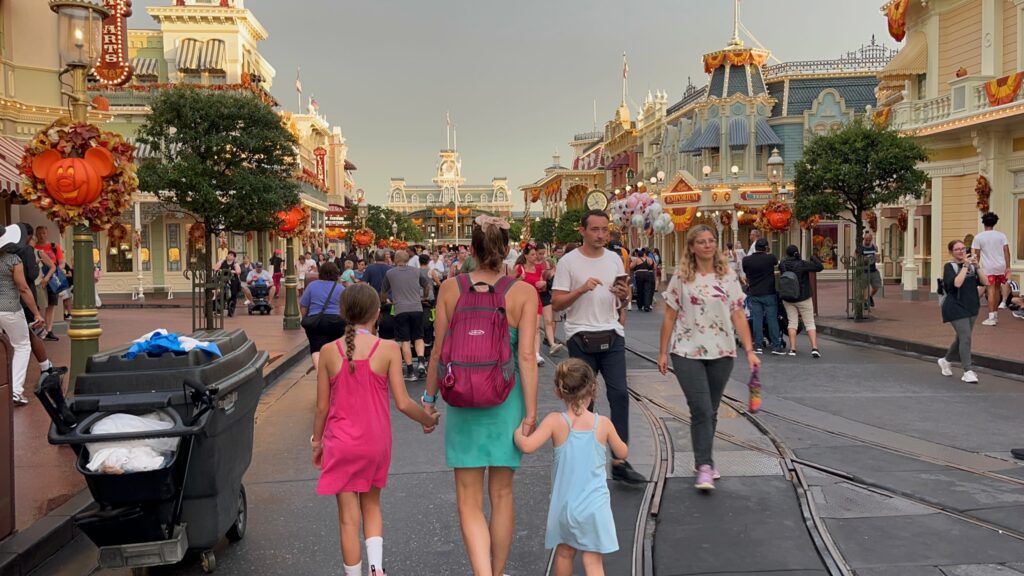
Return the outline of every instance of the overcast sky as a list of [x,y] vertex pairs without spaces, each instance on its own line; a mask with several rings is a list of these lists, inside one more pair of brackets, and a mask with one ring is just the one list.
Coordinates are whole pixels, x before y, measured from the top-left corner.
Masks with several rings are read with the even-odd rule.
[[[596,98],[599,128],[610,119],[621,98],[622,52],[628,53],[630,98],[638,105],[650,89],[667,91],[670,104],[679,99],[690,77],[698,87],[706,83],[701,54],[723,48],[732,34],[733,0],[289,0],[245,0],[247,5],[270,33],[259,49],[277,72],[272,92],[287,110],[296,110],[295,74],[300,64],[305,97],[314,94],[329,121],[342,129],[349,145],[349,157],[358,167],[356,182],[373,202],[383,202],[390,177],[403,176],[411,184],[431,182],[439,149],[445,147],[445,114],[449,109],[457,130],[464,175],[470,183],[488,184],[493,176],[508,176],[513,191],[541,177],[557,147],[564,166],[570,159],[572,134],[593,130],[593,103]],[[883,0],[742,0],[742,23],[781,61],[835,58],[870,42],[872,36],[894,48],[879,10]],[[156,28],[144,7],[173,4],[172,0],[135,0],[131,28]]]

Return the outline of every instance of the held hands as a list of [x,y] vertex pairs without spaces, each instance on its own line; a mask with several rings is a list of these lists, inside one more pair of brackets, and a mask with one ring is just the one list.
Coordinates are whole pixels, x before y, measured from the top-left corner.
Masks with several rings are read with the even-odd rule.
[[422,426],[424,435],[434,432],[439,421],[440,415],[436,409],[435,404],[433,403],[421,402],[424,409],[433,422],[433,424],[429,426]]
[[520,426],[520,430],[524,436],[529,436],[535,431],[537,422],[535,417],[530,418],[528,417],[523,419]]

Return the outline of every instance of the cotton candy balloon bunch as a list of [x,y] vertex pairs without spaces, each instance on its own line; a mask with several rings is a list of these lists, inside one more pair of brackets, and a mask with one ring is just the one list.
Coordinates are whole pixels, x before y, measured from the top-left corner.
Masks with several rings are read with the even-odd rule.
[[670,233],[675,229],[671,216],[665,212],[663,206],[647,193],[635,193],[622,200],[614,201],[610,206],[610,211],[613,221],[622,227],[631,226],[635,228],[662,234]]

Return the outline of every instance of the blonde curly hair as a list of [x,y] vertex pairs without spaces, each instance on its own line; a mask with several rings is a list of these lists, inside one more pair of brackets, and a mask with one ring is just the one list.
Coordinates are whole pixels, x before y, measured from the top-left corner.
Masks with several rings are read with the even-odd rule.
[[[704,223],[691,228],[687,234],[680,261],[677,268],[677,272],[686,283],[695,281],[697,269],[696,255],[692,249],[694,243],[698,235],[708,231],[717,242],[716,232]],[[714,272],[719,278],[723,278],[732,272],[728,264],[728,260],[722,251],[716,251],[714,259]]]

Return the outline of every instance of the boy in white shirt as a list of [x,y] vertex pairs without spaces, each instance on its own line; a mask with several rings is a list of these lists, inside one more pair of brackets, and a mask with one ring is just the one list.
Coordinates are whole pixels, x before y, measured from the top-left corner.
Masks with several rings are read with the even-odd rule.
[[997,310],[1006,307],[1006,302],[1009,292],[1008,280],[1010,275],[1010,266],[1009,243],[1005,234],[993,229],[1000,219],[994,212],[987,212],[980,218],[985,229],[974,238],[971,246],[980,264],[982,273],[986,275],[988,280],[987,297],[989,311],[988,318],[981,323],[987,326],[997,326]]

